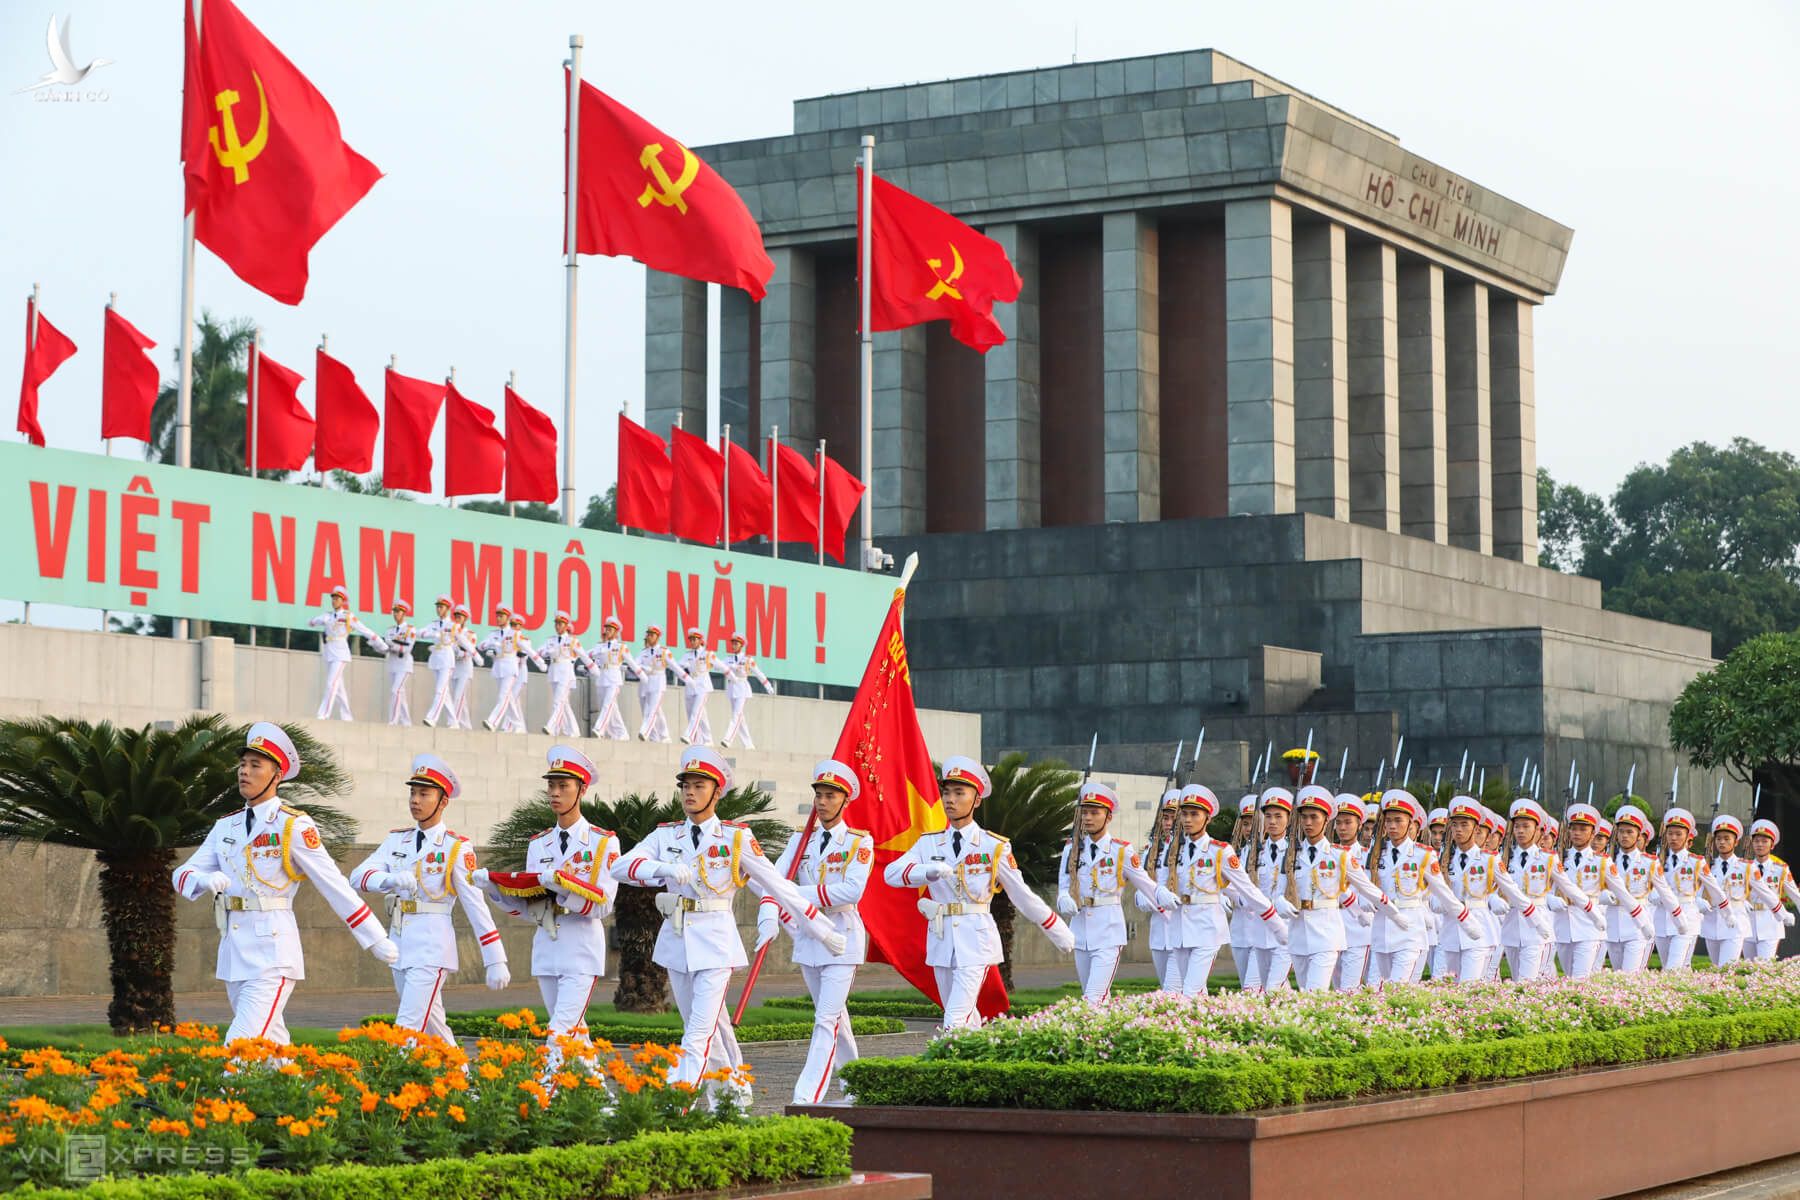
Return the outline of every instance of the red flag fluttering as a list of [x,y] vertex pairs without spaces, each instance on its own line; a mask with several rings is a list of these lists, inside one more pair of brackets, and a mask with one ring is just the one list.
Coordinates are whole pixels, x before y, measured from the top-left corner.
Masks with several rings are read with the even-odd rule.
[[820,499],[818,475],[814,463],[793,449],[776,441],[774,452],[774,473],[777,481],[778,535],[782,543],[805,543],[817,549],[819,544],[818,534]]
[[669,533],[671,528],[671,493],[673,488],[674,470],[663,439],[621,414],[618,423],[618,478],[615,500],[617,519],[621,529],[630,528],[651,533]]
[[385,417],[383,433],[383,486],[389,489],[428,493],[432,490],[431,476],[433,461],[429,443],[445,393],[445,383],[406,377],[389,367],[385,380]]
[[821,464],[824,480],[824,518],[822,530],[824,552],[840,563],[844,562],[844,550],[848,528],[855,514],[866,487],[859,479],[829,456],[824,456]]
[[529,404],[509,385],[504,390],[505,419],[505,498],[507,502],[530,502],[555,503],[559,498],[557,479],[557,430],[549,417]]
[[727,447],[729,462],[728,486],[730,510],[730,542],[734,543],[769,534],[772,515],[772,491],[770,483],[753,455],[735,441],[729,441]]
[[158,390],[158,372],[155,364],[144,352],[155,347],[156,343],[140,332],[116,310],[110,307],[106,310],[104,333],[101,432],[102,438],[125,437],[150,442],[152,413]]
[[282,303],[299,304],[306,289],[310,248],[380,179],[380,171],[343,141],[335,111],[311,82],[228,0],[207,0],[202,28],[196,29],[191,5],[186,7],[186,62],[181,149],[186,188],[186,211],[194,213],[196,237],[247,283]]
[[317,426],[315,433],[314,464],[318,471],[339,470],[360,474],[372,471],[375,444],[381,425],[380,415],[356,380],[350,368],[321,349],[316,351],[315,382],[315,403]]
[[500,492],[503,488],[505,468],[505,439],[496,426],[494,412],[462,395],[453,383],[446,383],[445,496],[488,495]]
[[670,507],[672,533],[679,537],[715,545],[723,532],[722,513],[723,459],[718,451],[701,438],[677,427],[671,430],[672,463],[674,484]]
[[313,450],[315,421],[298,399],[298,390],[303,378],[299,373],[276,362],[253,343],[251,353],[253,386],[246,408],[246,466],[258,470],[298,471],[302,469]]
[[37,309],[35,302],[28,298],[26,320],[26,346],[16,427],[34,446],[45,446],[45,437],[37,416],[39,388],[64,362],[76,353],[77,347],[69,338],[54,327]]

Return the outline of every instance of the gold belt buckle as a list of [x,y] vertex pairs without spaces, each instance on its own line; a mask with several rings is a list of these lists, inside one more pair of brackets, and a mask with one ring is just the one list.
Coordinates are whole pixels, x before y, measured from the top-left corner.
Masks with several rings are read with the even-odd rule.
[[1308,899],[1304,899],[1297,902],[1298,909],[1302,911],[1312,911],[1315,907],[1315,901]]
[[241,896],[230,896],[226,898],[226,909],[229,911],[245,911],[245,898]]
[[678,905],[679,910],[686,912],[693,912],[698,911],[698,903],[695,899],[686,897],[678,897],[679,902]]
[[416,914],[418,910],[418,904],[417,900],[411,899],[401,901],[400,910],[403,914]]

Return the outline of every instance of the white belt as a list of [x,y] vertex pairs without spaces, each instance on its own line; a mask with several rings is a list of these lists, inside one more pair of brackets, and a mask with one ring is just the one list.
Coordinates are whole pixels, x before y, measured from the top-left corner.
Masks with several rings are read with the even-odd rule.
[[689,898],[664,892],[656,896],[656,906],[669,922],[677,935],[682,935],[690,913],[698,912],[716,912],[729,911],[732,907],[732,899],[725,897]]
[[1090,897],[1084,896],[1079,898],[1078,907],[1082,909],[1101,907],[1116,907],[1121,905],[1121,898],[1115,894]]
[[947,916],[986,915],[990,912],[990,902],[962,902],[940,903],[925,899],[920,899],[918,906],[922,914],[926,916],[931,934],[935,937],[942,937],[943,919]]
[[1190,895],[1178,897],[1178,904],[1185,907],[1200,906],[1217,906],[1220,900],[1218,893],[1198,893]]
[[410,899],[402,900],[390,899],[389,908],[390,913],[398,913],[403,915],[432,914],[449,914],[455,912],[454,902]]
[[255,895],[247,896],[219,896],[222,906],[225,911],[287,911],[292,909],[292,899],[287,897],[266,897]]
[[833,915],[854,912],[858,909],[855,902],[826,906],[817,910],[822,913]]
[[1397,909],[1410,910],[1422,908],[1428,903],[1424,897],[1390,897],[1390,906]]

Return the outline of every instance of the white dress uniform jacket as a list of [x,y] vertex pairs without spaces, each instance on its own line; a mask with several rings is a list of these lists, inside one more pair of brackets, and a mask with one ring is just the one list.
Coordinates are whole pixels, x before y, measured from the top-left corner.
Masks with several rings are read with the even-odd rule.
[[1780,940],[1787,928],[1781,917],[1781,902],[1784,897],[1800,906],[1800,888],[1796,887],[1792,871],[1782,859],[1772,854],[1768,860],[1751,862],[1750,879],[1760,884],[1775,896],[1775,903],[1759,902],[1752,906],[1752,938],[1759,941]]
[[433,670],[450,669],[454,668],[458,631],[452,618],[433,619],[417,630],[417,638],[428,647],[427,667]]
[[1609,863],[1610,873],[1617,878],[1632,901],[1631,905],[1615,904],[1607,907],[1607,941],[1626,942],[1640,939],[1645,936],[1636,920],[1630,916],[1632,908],[1654,909],[1658,912],[1672,912],[1683,907],[1664,879],[1657,858],[1637,849],[1629,851],[1618,851]]
[[[1376,882],[1389,903],[1376,912],[1371,933],[1371,943],[1374,953],[1391,954],[1411,950],[1425,951],[1429,936],[1426,923],[1428,906],[1433,902],[1443,906],[1453,921],[1464,907],[1445,881],[1435,853],[1410,838],[1398,845],[1384,841],[1378,854]],[[1403,911],[1411,927],[1403,929],[1393,914],[1395,910]]]
[[375,631],[346,609],[316,615],[309,619],[308,625],[320,630],[320,651],[325,662],[350,661],[349,639],[352,635],[361,636],[379,652],[386,653],[387,643]]
[[[1598,905],[1612,904],[1623,905],[1626,913],[1639,908],[1638,902],[1625,889],[1609,858],[1596,852],[1591,846],[1584,848],[1569,847],[1564,851],[1561,876],[1571,881],[1581,892],[1584,898]],[[1606,940],[1610,916],[1598,924],[1573,915],[1567,907],[1555,916],[1556,938],[1559,943]],[[1630,936],[1634,939],[1641,935],[1634,929]]]
[[[1236,851],[1229,844],[1202,833],[1198,838],[1172,839],[1162,882],[1176,897],[1177,903],[1172,925],[1173,938],[1169,949],[1218,947],[1230,939],[1232,918],[1241,912],[1246,920],[1261,923],[1276,910],[1266,894],[1259,889],[1241,865]],[[1228,898],[1232,908],[1228,914],[1224,903]]]
[[[1678,853],[1665,851],[1659,857],[1664,879],[1685,911],[1693,913],[1704,919],[1712,907],[1725,901],[1725,895],[1716,878],[1708,871],[1706,859],[1685,848]],[[1686,936],[1665,906],[1656,911],[1656,936],[1660,938]]]
[[473,844],[440,822],[426,831],[412,825],[390,830],[375,851],[349,873],[354,888],[386,896],[390,933],[401,953],[394,967],[403,970],[420,967],[457,971],[459,962],[452,912],[460,904],[477,939],[484,966],[506,962],[505,949],[481,890],[468,879],[477,864]]
[[[781,924],[794,936],[793,960],[796,964],[815,966],[861,964],[866,961],[867,935],[857,907],[871,877],[874,841],[868,831],[852,829],[842,822],[832,829],[822,829],[802,843],[798,834],[791,838],[774,864],[777,873],[785,877],[798,852],[802,857],[793,881],[800,893],[808,899],[845,939],[845,952],[834,956],[821,942],[797,934],[792,920],[784,917]],[[761,896],[761,904],[779,910],[780,906],[753,881],[751,887]]]
[[[965,967],[1002,962],[1004,955],[990,908],[993,896],[1002,888],[1022,916],[1051,932],[1052,942],[1068,936],[1062,921],[1023,880],[1006,839],[981,829],[972,822],[959,829],[947,829],[921,836],[911,849],[884,868],[884,879],[890,887],[927,889],[919,909],[927,917],[926,963],[933,967]],[[942,863],[950,872],[939,880],[926,880],[925,864]]]
[[1346,922],[1356,921],[1352,911],[1359,895],[1378,908],[1383,902],[1381,890],[1368,877],[1356,853],[1333,846],[1325,837],[1299,846],[1291,878],[1284,872],[1276,879],[1274,897],[1277,910],[1290,921],[1288,951],[1294,958],[1343,951],[1347,944]]
[[605,974],[606,946],[603,919],[611,913],[618,884],[610,870],[620,857],[620,845],[615,835],[580,818],[566,830],[554,825],[534,836],[528,844],[524,869],[546,879],[560,869],[579,876],[607,898],[603,905],[553,887],[549,897],[529,901],[500,893],[490,882],[487,892],[509,916],[534,921],[538,927],[533,940],[531,967],[532,976],[600,976]]
[[1139,896],[1149,901],[1155,911],[1157,883],[1143,870],[1134,847],[1126,840],[1105,833],[1096,839],[1085,834],[1079,839],[1077,869],[1072,889],[1069,868],[1069,848],[1066,844],[1059,859],[1058,890],[1073,899],[1077,910],[1067,919],[1078,950],[1099,950],[1125,946],[1128,937],[1122,905],[1125,883],[1129,883]]

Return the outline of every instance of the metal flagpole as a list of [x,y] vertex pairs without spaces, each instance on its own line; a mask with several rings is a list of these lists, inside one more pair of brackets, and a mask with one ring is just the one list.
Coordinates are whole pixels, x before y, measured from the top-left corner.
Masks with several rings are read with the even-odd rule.
[[[109,298],[106,308],[109,313],[116,309],[117,292],[110,292]],[[103,437],[104,451],[107,457],[111,457],[112,453],[112,438],[108,437]]]
[[[29,304],[29,312],[27,354],[28,370],[29,360],[38,339],[38,318],[41,301],[41,286],[34,281]],[[31,606],[30,601],[24,601],[23,606],[23,624],[30,625]]]
[[259,454],[258,437],[259,365],[261,338],[260,326],[253,329],[250,351],[248,390],[250,411],[249,416],[249,433],[250,443],[248,459],[252,479],[258,478]]
[[[455,508],[453,498],[449,496],[447,488],[448,440],[448,430],[449,422],[447,413],[444,421],[443,448],[442,458],[444,465],[444,484],[446,491],[444,499],[446,508]],[[446,390],[455,383],[455,366],[450,366],[446,380]]]
[[[176,466],[191,466],[191,404],[193,377],[193,345],[192,340],[195,280],[196,216],[191,210],[184,214],[182,238],[182,269],[180,291],[178,375],[175,445]],[[196,39],[201,33],[203,0],[191,0]],[[187,618],[177,618],[172,626],[175,639],[186,639],[190,631]]]
[[824,566],[824,553],[825,481],[826,439],[820,439],[818,443],[816,464],[819,493],[817,536],[816,544],[818,565]]
[[[516,392],[516,370],[509,370],[508,388]],[[509,518],[516,516],[516,510],[515,503],[509,499],[507,502],[507,511]]]
[[771,485],[771,556],[779,559],[779,479],[778,475],[779,463],[778,453],[779,437],[779,426],[772,426],[768,444],[767,469]]
[[872,393],[873,389],[871,311],[872,281],[872,204],[875,137],[866,134],[861,137],[864,184],[861,197],[860,296],[861,379],[860,386],[861,473],[864,490],[860,504],[861,542],[859,570],[869,571],[872,545]]
[[567,126],[567,174],[565,182],[565,242],[566,310],[565,335],[562,508],[564,525],[576,525],[574,482],[576,362],[577,262],[576,237],[576,203],[578,172],[578,125],[581,76],[580,65],[583,37],[579,34],[570,35],[569,80]]
[[730,457],[729,450],[731,425],[726,424],[721,427],[720,450],[722,465],[722,520],[721,543],[723,549],[729,551],[731,543],[730,535],[729,490]]

